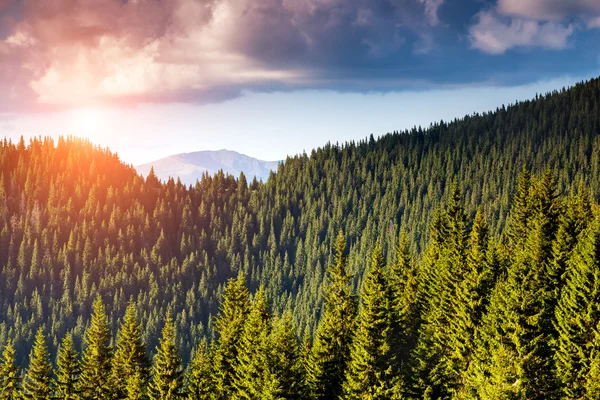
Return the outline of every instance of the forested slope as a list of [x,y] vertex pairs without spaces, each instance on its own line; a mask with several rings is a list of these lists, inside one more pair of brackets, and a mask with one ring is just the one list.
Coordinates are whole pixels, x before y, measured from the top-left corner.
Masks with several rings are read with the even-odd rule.
[[555,174],[557,193],[572,194],[581,186],[589,191],[592,200],[600,196],[600,80],[594,80],[492,112],[359,142],[325,146],[310,153],[288,158],[265,184],[224,175],[206,176],[194,187],[137,176],[133,169],[120,163],[116,156],[79,139],[37,139],[28,144],[4,142],[0,149],[1,182],[0,189],[0,343],[14,339],[17,363],[24,365],[37,328],[44,325],[53,356],[66,331],[72,331],[78,348],[96,296],[100,294],[106,306],[109,327],[114,335],[130,298],[135,304],[149,350],[156,346],[167,311],[173,315],[178,345],[185,361],[201,336],[211,342],[213,321],[227,279],[242,273],[252,293],[261,284],[275,312],[290,309],[299,333],[314,334],[321,309],[325,268],[333,263],[332,248],[338,231],[343,231],[349,246],[348,263],[352,287],[356,292],[377,241],[389,264],[393,260],[401,229],[405,231],[416,260],[429,260],[424,252],[436,211],[456,180],[467,218],[473,218],[478,206],[494,237],[505,231],[508,212],[520,171],[525,165],[537,176],[548,168]]

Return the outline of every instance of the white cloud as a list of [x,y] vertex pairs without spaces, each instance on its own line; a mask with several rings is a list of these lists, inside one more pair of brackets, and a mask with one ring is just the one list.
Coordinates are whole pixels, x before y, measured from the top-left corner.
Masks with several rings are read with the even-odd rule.
[[518,47],[540,47],[550,49],[562,49],[568,46],[568,40],[575,30],[572,24],[566,25],[552,21],[542,22],[517,18],[502,18],[492,11],[481,11],[476,18],[476,22],[469,30],[472,47],[490,54],[502,54],[510,49]]
[[519,47],[540,47],[550,49],[562,49],[568,46],[569,38],[573,35],[575,28],[582,29],[589,29],[600,28],[600,0],[497,0],[496,7],[482,11],[476,15],[475,22],[469,31],[472,47],[490,54],[501,54],[512,48]]
[[586,17],[592,15],[600,16],[600,1],[596,0],[498,0],[498,4],[497,9],[499,13],[524,18],[540,20],[560,20],[571,16]]
[[425,13],[431,25],[435,25],[439,24],[438,9],[443,4],[444,0],[419,0],[419,2],[423,4],[425,8]]

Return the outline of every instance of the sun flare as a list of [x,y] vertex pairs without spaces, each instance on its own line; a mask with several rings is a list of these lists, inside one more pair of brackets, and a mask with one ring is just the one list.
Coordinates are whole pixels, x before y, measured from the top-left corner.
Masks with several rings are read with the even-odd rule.
[[71,128],[70,133],[74,135],[87,138],[93,142],[97,142],[101,137],[103,130],[105,127],[105,114],[102,110],[93,108],[83,108],[81,109],[72,110],[70,113]]

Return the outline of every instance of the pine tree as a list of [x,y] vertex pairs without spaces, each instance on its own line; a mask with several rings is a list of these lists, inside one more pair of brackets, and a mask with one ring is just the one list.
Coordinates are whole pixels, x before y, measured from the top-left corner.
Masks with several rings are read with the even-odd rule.
[[396,261],[391,265],[389,278],[392,297],[391,307],[392,311],[391,332],[392,348],[396,355],[396,364],[394,368],[394,374],[400,378],[398,382],[400,386],[398,390],[408,393],[408,388],[413,386],[411,372],[412,367],[410,356],[416,345],[416,340],[420,323],[420,318],[418,282],[418,276],[408,248],[408,241],[406,235],[402,233],[396,251]]
[[341,230],[337,237],[335,247],[335,262],[328,270],[328,278],[322,315],[315,336],[308,365],[307,378],[312,396],[318,399],[336,399],[342,394],[342,387],[345,377],[347,365],[350,358],[350,348],[356,310],[356,303],[355,296],[351,293],[350,276],[347,271],[346,243]]
[[128,376],[125,381],[125,387],[124,400],[139,400],[146,399],[146,388],[148,384],[147,377],[143,376],[142,372],[140,370],[136,370],[133,374]]
[[[120,398],[127,396],[127,391],[130,386],[140,385],[139,391],[144,392],[144,384],[148,379],[148,373],[149,363],[146,354],[145,344],[143,343],[141,327],[136,318],[136,308],[134,303],[130,302],[126,310],[117,338],[112,365],[112,373],[111,377],[113,390],[116,396]],[[133,382],[129,382],[132,378]]]
[[447,398],[456,384],[452,381],[451,362],[453,349],[450,345],[452,338],[448,326],[452,324],[453,310],[456,306],[457,289],[468,273],[467,262],[467,249],[469,233],[467,227],[467,217],[463,207],[458,185],[453,183],[445,208],[439,211],[431,230],[432,239],[424,259],[419,277],[422,292],[425,298],[421,305],[423,310],[418,342],[414,352],[413,390],[416,397]]
[[550,285],[554,288],[551,300],[555,306],[560,294],[560,290],[565,283],[565,278],[566,266],[579,236],[593,218],[589,195],[581,189],[578,194],[567,203],[559,217],[560,218],[559,225],[555,240],[552,247],[552,261],[549,266],[548,277],[550,281]]
[[182,366],[182,362],[176,345],[175,328],[170,313],[166,318],[156,355],[155,354],[152,370],[152,378],[149,386],[148,395],[151,400],[172,400],[183,396],[183,384],[184,372]]
[[525,165],[517,179],[517,186],[515,194],[512,200],[510,216],[509,215],[507,235],[509,242],[510,251],[516,250],[521,244],[527,236],[529,220],[532,213],[531,197],[532,179],[530,174]]
[[42,328],[39,328],[35,338],[34,345],[30,355],[28,368],[23,383],[23,391],[27,399],[46,400],[52,399],[52,365],[50,359],[50,354],[47,347],[44,334]]
[[584,397],[588,399],[596,399],[600,398],[600,322],[596,328],[592,349],[590,353],[590,368],[585,380],[585,390],[586,395]]
[[227,284],[221,306],[220,313],[215,322],[215,326],[218,336],[214,349],[214,356],[213,363],[214,367],[215,389],[215,397],[218,399],[228,399],[232,397],[234,392],[233,384],[239,346],[239,342],[241,337],[249,310],[249,294],[245,284],[244,276],[240,273],[237,279],[230,279]]
[[187,375],[187,391],[189,400],[200,400],[211,399],[214,391],[213,385],[214,385],[212,373],[212,362],[210,353],[207,350],[206,340],[202,340],[196,348]]
[[267,369],[269,345],[268,340],[270,332],[271,317],[264,294],[263,288],[259,288],[253,299],[251,310],[245,323],[243,332],[240,340],[234,376],[234,386],[236,391],[235,398],[248,399],[256,399],[260,397],[265,385],[265,378],[267,373]]
[[72,334],[66,334],[61,343],[59,348],[56,362],[57,366],[56,378],[55,382],[56,396],[58,399],[65,400],[78,400],[78,385],[80,373],[80,364],[78,358],[78,354],[74,347]]
[[587,381],[594,355],[600,349],[594,349],[596,334],[595,330],[600,320],[600,310],[597,306],[600,302],[600,220],[596,219],[588,229],[584,231],[568,265],[566,283],[562,290],[558,305],[556,309],[556,328],[559,333],[555,352],[557,376],[561,383],[564,398],[576,399],[585,397]]
[[22,398],[21,387],[21,381],[18,366],[15,365],[15,350],[12,343],[8,342],[5,346],[2,355],[0,367],[0,400],[18,400]]
[[392,347],[391,326],[393,309],[391,307],[391,293],[384,269],[384,260],[380,245],[378,243],[372,255],[372,265],[364,281],[361,296],[361,303],[357,319],[357,326],[351,349],[351,356],[346,375],[346,381],[344,385],[344,398],[351,399],[391,399],[396,384],[394,372],[395,356]]
[[85,347],[83,352],[78,390],[82,399],[96,400],[109,398],[112,394],[112,387],[110,379],[112,356],[111,336],[107,318],[101,298],[98,296],[93,304],[93,311],[91,321],[85,332]]
[[[452,317],[449,321],[448,332],[448,345],[452,352],[447,361],[447,374],[449,391],[455,394],[465,390],[465,373],[468,369],[470,364],[474,345],[475,334],[481,324],[481,319],[487,306],[489,294],[493,288],[495,277],[495,266],[494,251],[490,246],[488,227],[484,220],[482,213],[477,212],[471,231],[467,259],[467,270],[463,280],[457,284],[454,301],[452,302],[451,313]],[[466,394],[461,394],[457,397],[464,397]]]
[[553,354],[551,346],[555,336],[555,330],[552,324],[554,309],[552,305],[552,288],[549,271],[552,258],[552,246],[556,233],[559,208],[551,175],[547,172],[530,193],[531,210],[527,219],[521,223],[526,238],[512,237],[510,263],[506,280],[498,284],[491,298],[489,311],[483,320],[483,326],[479,334],[472,367],[468,375],[469,388],[482,398],[513,398],[542,399],[553,398],[556,392],[555,375],[553,371]]
[[298,340],[295,334],[296,330],[292,320],[292,314],[288,311],[281,317],[277,317],[273,322],[273,327],[268,340],[268,346],[266,350],[267,356],[267,370],[265,387],[262,397],[286,400],[295,400],[306,399],[308,395],[305,383],[304,369],[299,351]]

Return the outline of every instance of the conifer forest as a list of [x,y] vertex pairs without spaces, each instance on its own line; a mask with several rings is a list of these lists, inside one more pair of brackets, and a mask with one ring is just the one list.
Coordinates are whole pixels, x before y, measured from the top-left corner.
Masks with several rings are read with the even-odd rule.
[[0,399],[164,399],[600,399],[600,79],[594,79],[488,112],[354,142],[328,143],[313,151],[286,158],[265,182],[224,174],[206,175],[193,186],[138,174],[109,150],[71,136],[0,142]]

